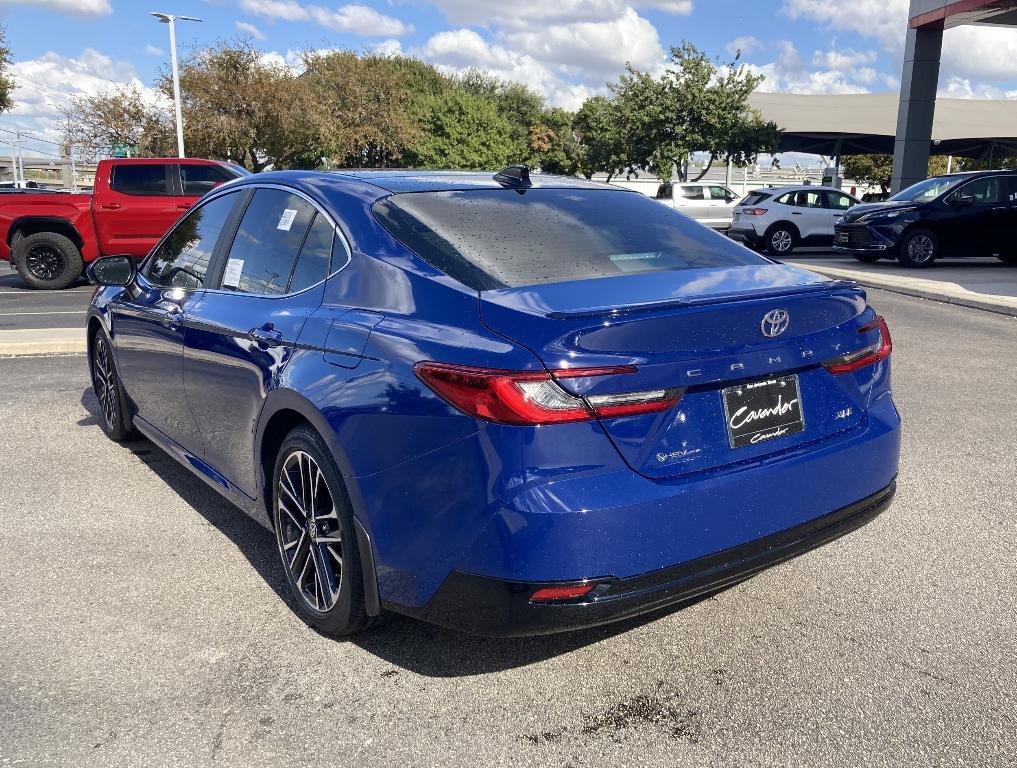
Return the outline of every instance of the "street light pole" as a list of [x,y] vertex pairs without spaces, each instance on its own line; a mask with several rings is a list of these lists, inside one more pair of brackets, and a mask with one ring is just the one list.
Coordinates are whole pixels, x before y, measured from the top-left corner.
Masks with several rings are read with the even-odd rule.
[[185,157],[180,93],[174,22],[180,20],[200,22],[199,18],[188,16],[179,16],[157,12],[149,12],[162,23],[168,24],[169,29],[172,77],[175,109],[176,134],[177,138],[178,157]]

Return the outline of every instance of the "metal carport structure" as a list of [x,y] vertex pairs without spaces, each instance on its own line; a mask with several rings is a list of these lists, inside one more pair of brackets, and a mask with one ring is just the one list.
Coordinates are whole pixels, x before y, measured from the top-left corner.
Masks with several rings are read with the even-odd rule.
[[[775,122],[783,131],[780,150],[832,156],[875,153],[890,154],[894,153],[899,100],[895,93],[832,95],[810,95],[757,92],[750,95],[750,104],[762,114],[763,118]],[[937,103],[928,151],[932,154],[961,156],[980,159],[1017,154],[1017,102],[1009,100],[940,99]]]

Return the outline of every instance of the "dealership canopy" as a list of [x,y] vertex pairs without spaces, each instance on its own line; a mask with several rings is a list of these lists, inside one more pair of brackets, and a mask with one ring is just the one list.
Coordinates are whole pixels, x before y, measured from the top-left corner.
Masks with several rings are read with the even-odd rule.
[[[893,153],[896,130],[899,96],[895,93],[832,95],[810,95],[754,92],[749,101],[766,120],[773,121],[783,130],[781,150],[826,155],[845,154]],[[984,100],[939,98],[936,103],[931,152],[935,154],[982,158],[992,156],[1017,155],[1017,102],[1010,100]]]

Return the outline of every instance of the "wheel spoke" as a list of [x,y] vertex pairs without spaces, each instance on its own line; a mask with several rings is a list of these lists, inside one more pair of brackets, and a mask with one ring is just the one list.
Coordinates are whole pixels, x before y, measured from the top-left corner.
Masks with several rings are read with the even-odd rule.
[[295,450],[285,458],[277,485],[276,497],[278,538],[281,555],[287,564],[297,592],[308,607],[318,612],[327,612],[335,606],[339,596],[343,563],[342,532],[332,490],[318,462],[305,451]]

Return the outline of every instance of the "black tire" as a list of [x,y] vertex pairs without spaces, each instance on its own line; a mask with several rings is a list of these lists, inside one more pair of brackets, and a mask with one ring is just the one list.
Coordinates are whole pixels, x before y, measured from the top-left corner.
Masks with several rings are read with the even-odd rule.
[[860,262],[867,263],[874,263],[878,261],[882,258],[882,254],[876,253],[853,253],[852,256]]
[[91,345],[91,358],[90,362],[92,386],[100,407],[99,425],[108,437],[118,443],[134,437],[133,425],[129,412],[126,395],[117,372],[109,338],[102,329],[94,334]]
[[926,268],[932,265],[940,255],[940,244],[935,234],[929,230],[920,228],[910,231],[901,242],[897,258],[901,265],[911,268]]
[[[281,562],[297,613],[308,625],[325,634],[333,636],[348,636],[367,629],[374,621],[366,613],[361,559],[348,498],[332,456],[319,435],[311,427],[299,426],[287,435],[278,453],[272,478],[272,501],[273,519]],[[326,500],[321,482],[331,498]],[[324,513],[329,507],[334,514]]]
[[1013,265],[1017,265],[1017,253],[1011,253],[1007,254],[997,254],[997,258],[1001,261],[1007,264]]
[[797,230],[791,225],[780,223],[774,225],[768,229],[764,238],[765,249],[768,254],[778,257],[785,257],[791,254],[798,243],[799,236]]
[[80,251],[70,239],[61,234],[50,232],[40,232],[18,239],[13,248],[13,256],[20,276],[31,288],[53,290],[66,288],[78,280],[83,270],[83,263]]

